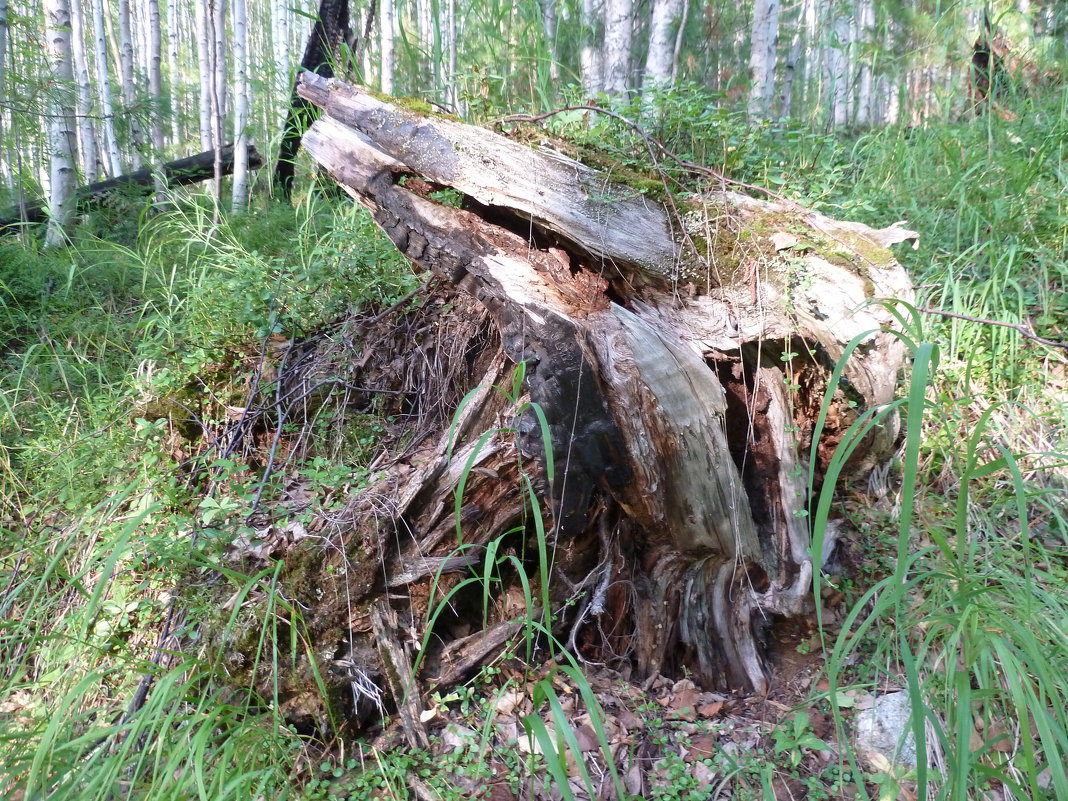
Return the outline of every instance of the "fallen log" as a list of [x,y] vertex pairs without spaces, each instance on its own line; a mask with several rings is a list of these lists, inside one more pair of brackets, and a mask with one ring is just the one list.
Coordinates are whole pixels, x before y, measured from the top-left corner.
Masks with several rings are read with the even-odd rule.
[[[78,204],[93,204],[113,191],[142,190],[147,193],[155,189],[155,172],[151,169],[143,169],[131,173],[81,187],[74,193]],[[166,183],[173,186],[197,183],[214,178],[215,151],[211,150],[163,164],[159,169]],[[47,218],[47,202],[35,202],[19,204],[0,213],[0,234],[9,233],[22,224],[44,222]],[[233,171],[233,145],[226,145],[222,152],[222,171],[227,175]],[[249,169],[259,169],[264,161],[254,146],[248,145]]]
[[[393,360],[376,374],[398,377],[389,387],[431,424],[380,470],[379,479],[320,531],[330,547],[305,542],[286,554],[286,592],[302,605],[318,650],[368,654],[366,620],[381,597],[393,599],[405,629],[435,644],[420,662],[423,681],[438,687],[476,669],[537,611],[522,608],[527,586],[543,578],[554,634],[581,659],[612,665],[637,678],[688,675],[706,686],[766,691],[772,678],[763,648],[770,630],[805,609],[814,570],[807,514],[811,487],[818,488],[832,452],[858,414],[892,400],[905,349],[886,329],[895,319],[877,299],[913,300],[913,285],[885,246],[915,234],[840,222],[787,202],[770,202],[726,191],[676,200],[680,213],[553,150],[535,149],[484,129],[404,110],[351,86],[305,73],[299,92],[324,112],[304,137],[304,147],[374,218],[400,250],[452,289],[448,302],[428,296],[409,342],[386,346],[369,336],[351,383],[373,387],[369,362]],[[441,379],[421,366],[446,351],[449,336],[462,356],[448,413],[436,418],[424,409],[442,392]],[[852,463],[857,474],[886,458],[896,444],[897,419],[889,416],[863,440]],[[430,615],[441,597],[469,574],[498,576],[485,597],[452,597],[448,615]],[[832,369],[855,336],[862,338],[833,393],[821,434],[812,441]],[[540,564],[531,492],[538,493],[552,565]],[[383,337],[405,337],[397,317]],[[476,387],[451,421],[458,397]],[[522,389],[508,390],[518,369]],[[512,555],[486,566],[491,553]]]

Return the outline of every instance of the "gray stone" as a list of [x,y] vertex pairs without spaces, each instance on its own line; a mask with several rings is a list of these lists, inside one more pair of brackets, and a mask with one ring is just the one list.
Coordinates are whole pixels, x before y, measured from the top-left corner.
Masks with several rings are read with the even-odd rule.
[[911,707],[908,693],[903,691],[879,696],[870,709],[858,711],[855,720],[855,743],[857,752],[873,770],[885,771],[894,766],[914,767],[917,761],[915,739],[910,727]]

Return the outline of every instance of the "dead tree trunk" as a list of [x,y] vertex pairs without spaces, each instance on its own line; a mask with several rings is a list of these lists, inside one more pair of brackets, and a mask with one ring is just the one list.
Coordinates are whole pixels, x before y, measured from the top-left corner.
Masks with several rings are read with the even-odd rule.
[[[874,298],[913,299],[910,280],[885,247],[903,233],[838,222],[788,203],[771,203],[728,192],[692,198],[681,215],[567,157],[527,147],[490,131],[400,109],[352,87],[305,74],[300,93],[324,112],[303,139],[308,152],[366,207],[401,251],[456,289],[464,320],[487,316],[498,335],[463,350],[485,377],[455,422],[420,440],[374,487],[351,502],[351,527],[333,530],[336,558],[320,550],[315,570],[291,565],[289,591],[313,608],[311,625],[351,652],[372,599],[406,586],[412,626],[422,631],[431,578],[440,568],[454,584],[490,542],[522,555],[531,529],[517,463],[538,463],[554,563],[549,594],[559,636],[580,658],[629,665],[639,677],[687,672],[708,686],[765,690],[769,680],[761,644],[766,628],[803,610],[813,573],[808,526],[808,448],[832,366],[855,336],[869,332],[847,366],[818,446],[818,475],[839,437],[862,410],[891,400],[905,353],[897,339],[881,330],[892,318]],[[515,629],[514,593],[505,580],[486,626],[480,601],[465,626],[437,629],[440,650],[423,672],[424,681],[449,681],[492,653]],[[547,418],[555,471],[550,483],[536,414],[489,387],[506,383],[507,362],[525,365],[524,390]],[[897,437],[894,422],[868,437],[857,470],[885,456]],[[321,560],[346,559],[343,588]],[[341,597],[351,606],[327,612],[318,598]],[[452,496],[463,474],[467,482],[458,516]],[[469,550],[457,553],[457,527]]]
[[[155,188],[153,169],[143,169],[104,181],[90,184],[77,189],[74,196],[79,204],[90,204],[115,191],[143,191],[146,195]],[[160,169],[167,184],[174,186],[201,182],[214,177],[215,150],[211,150],[163,164]],[[16,226],[25,223],[41,223],[47,218],[46,205],[41,202],[19,204],[0,213],[0,234],[7,233]],[[221,153],[223,175],[232,173],[234,161],[234,145],[226,145]],[[258,169],[264,162],[254,146],[250,144],[247,148],[249,169]]]
[[[334,77],[334,64],[342,59],[342,45],[346,43],[352,44],[348,0],[320,0],[319,13],[314,22],[300,65],[300,69],[311,71],[325,78]],[[295,162],[302,136],[315,117],[315,109],[299,96],[297,90],[298,84],[294,84],[291,101],[283,127],[282,136],[274,173],[274,182],[284,198],[290,199],[295,170]]]

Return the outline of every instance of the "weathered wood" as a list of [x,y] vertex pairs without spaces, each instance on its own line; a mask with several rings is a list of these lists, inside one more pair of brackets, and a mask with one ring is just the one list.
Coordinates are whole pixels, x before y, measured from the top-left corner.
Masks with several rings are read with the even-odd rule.
[[[78,204],[93,204],[114,191],[142,191],[147,194],[155,189],[155,172],[151,169],[142,169],[125,175],[80,187],[75,194]],[[175,186],[197,183],[214,178],[215,151],[211,150],[163,164],[159,169],[166,183]],[[0,234],[8,233],[17,226],[27,223],[39,223],[45,221],[47,214],[47,205],[43,201],[17,205],[0,214]],[[233,171],[234,157],[234,145],[227,145],[222,152],[222,167],[224,176]],[[259,169],[264,161],[254,146],[248,145],[248,161],[250,169]]]
[[[425,578],[428,564],[455,566],[458,527],[465,546],[523,542],[530,525],[518,463],[547,463],[546,445],[552,452],[556,474],[535,477],[546,501],[547,526],[556,554],[551,595],[554,612],[580,597],[582,614],[559,617],[581,657],[632,661],[640,675],[689,672],[704,683],[763,690],[769,686],[759,633],[773,617],[799,614],[811,587],[813,569],[807,523],[809,449],[815,448],[817,484],[832,449],[858,413],[891,400],[905,349],[886,329],[895,319],[877,299],[913,299],[912,283],[884,245],[915,236],[897,226],[879,233],[857,223],[840,223],[803,208],[725,192],[678,201],[682,216],[576,162],[449,119],[423,116],[385,103],[356,88],[305,74],[299,93],[325,111],[304,137],[304,147],[376,220],[402,252],[480,303],[492,315],[507,360],[525,365],[523,399],[484,387],[453,430],[443,430],[415,469],[393,475],[393,531],[379,551],[385,577]],[[832,366],[855,336],[863,338],[833,395],[823,439],[810,442]],[[856,470],[885,458],[897,435],[892,418],[862,444]],[[517,616],[504,586],[490,621],[495,633]],[[526,399],[542,408],[550,432],[546,444]],[[461,193],[460,207],[434,199],[443,186]],[[457,522],[453,492],[463,475],[467,482]],[[440,593],[460,578],[441,576]]]

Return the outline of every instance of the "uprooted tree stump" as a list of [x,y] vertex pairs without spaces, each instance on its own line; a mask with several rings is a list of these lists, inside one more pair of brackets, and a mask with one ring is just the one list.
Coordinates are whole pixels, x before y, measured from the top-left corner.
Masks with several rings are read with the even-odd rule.
[[[876,299],[913,299],[911,281],[886,248],[914,234],[834,221],[788,202],[771,202],[725,191],[673,202],[673,210],[557,152],[534,149],[487,130],[399,108],[351,86],[305,74],[299,93],[325,112],[304,137],[305,148],[375,219],[404,255],[433,273],[449,298],[423,304],[421,326],[360,333],[367,351],[345,381],[400,394],[409,412],[438,408],[400,452],[379,461],[376,483],[350,499],[346,513],[312,530],[279,526],[268,550],[287,553],[283,585],[303,611],[322,673],[342,704],[397,693],[398,673],[429,625],[428,611],[467,575],[483,573],[487,553],[515,556],[495,571],[488,610],[480,588],[456,596],[436,622],[417,675],[422,689],[455,683],[504,648],[524,620],[520,572],[536,587],[541,578],[529,492],[537,492],[553,566],[547,585],[554,632],[580,660],[626,666],[635,679],[686,673],[707,687],[766,691],[770,679],[761,646],[773,626],[802,612],[811,588],[808,455],[814,445],[816,487],[838,441],[861,412],[892,400],[904,348],[886,329],[894,318]],[[857,473],[886,457],[896,442],[895,417],[870,433],[852,459]],[[857,336],[863,336],[832,395],[819,442],[810,442],[834,365]],[[459,376],[449,399],[429,398],[436,368]],[[282,394],[306,402],[310,391],[293,385]],[[510,391],[515,366],[522,364],[522,389]],[[313,687],[310,663],[295,669]]]

